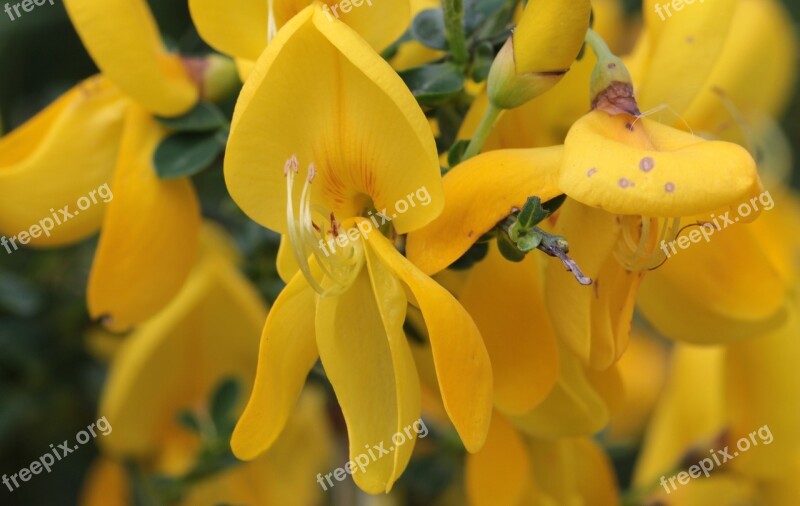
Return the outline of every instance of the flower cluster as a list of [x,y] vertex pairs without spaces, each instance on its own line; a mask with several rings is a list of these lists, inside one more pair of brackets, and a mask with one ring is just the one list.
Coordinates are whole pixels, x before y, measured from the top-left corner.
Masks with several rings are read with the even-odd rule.
[[[63,0],[71,23],[100,72],[81,81],[28,121],[0,138],[0,235],[32,229],[44,213],[102,186],[113,196],[21,244],[36,248],[59,248],[99,234],[85,288],[90,352],[108,365],[97,410],[114,423],[82,491],[82,504],[234,504],[273,505],[348,504],[354,494],[387,494],[398,504],[467,504],[481,506],[664,504],[795,504],[800,498],[795,476],[800,470],[800,340],[800,229],[800,201],[787,184],[790,145],[777,122],[793,87],[798,54],[792,23],[779,0],[714,0],[665,18],[657,1],[645,0],[641,16],[627,11],[622,0],[377,0],[362,2],[318,0],[188,0],[193,34],[204,42],[201,52],[168,46],[145,0]],[[770,441],[699,472],[709,448],[730,448],[768,426]],[[373,447],[385,455],[360,463]]]

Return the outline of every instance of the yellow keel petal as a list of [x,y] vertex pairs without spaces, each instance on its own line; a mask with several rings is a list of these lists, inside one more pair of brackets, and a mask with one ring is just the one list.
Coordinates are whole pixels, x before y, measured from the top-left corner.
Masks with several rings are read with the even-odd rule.
[[466,449],[471,452],[479,450],[485,440],[491,418],[493,382],[490,360],[479,332],[470,316],[451,294],[424,274],[395,250],[392,244],[384,237],[374,233],[368,236],[369,245],[378,258],[405,284],[413,296],[412,301],[422,312],[430,339],[438,381],[445,408],[459,434]]
[[164,307],[180,289],[191,269],[197,253],[200,222],[199,204],[190,181],[186,179],[163,181],[158,178],[152,164],[153,153],[166,132],[147,113],[134,104],[128,115],[114,181],[112,185],[113,199],[108,205],[102,232],[90,274],[87,297],[90,314],[95,318],[102,317],[109,327],[120,330],[128,328],[152,316]]
[[[31,236],[30,246],[60,246],[81,240],[96,232],[102,221],[106,206],[103,202],[91,205],[78,215],[63,221],[61,210],[66,205],[68,214],[74,214],[78,199],[110,182],[117,160],[125,115],[130,102],[107,80],[97,75],[80,83],[28,122],[0,139],[0,185],[4,190],[4,196],[0,201],[0,233],[12,237],[36,224],[40,229],[36,237]],[[44,233],[45,227],[53,230]]]

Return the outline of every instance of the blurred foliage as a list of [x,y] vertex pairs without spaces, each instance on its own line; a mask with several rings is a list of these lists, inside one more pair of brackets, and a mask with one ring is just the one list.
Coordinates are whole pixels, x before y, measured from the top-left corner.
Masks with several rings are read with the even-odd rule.
[[[96,413],[97,401],[106,370],[104,362],[86,352],[85,335],[94,325],[86,311],[84,294],[96,238],[72,247],[51,251],[23,250],[10,255],[0,251],[0,474],[13,474],[46,452],[50,445],[72,438],[100,415]],[[0,10],[0,131],[6,132],[18,126],[78,81],[97,71],[70,24],[62,4],[44,5],[12,22]],[[210,168],[192,177],[203,203],[203,215],[220,223],[234,236],[245,258],[243,270],[270,303],[283,286],[274,267],[279,237],[246,218],[226,193],[219,157]],[[98,452],[91,442],[70,456],[67,463],[58,463],[47,477],[35,476],[12,494],[4,492],[3,505],[34,505],[75,504],[87,466]],[[400,481],[407,484],[414,504],[425,504],[438,493],[437,484],[450,482],[459,453],[426,456],[414,462]],[[186,0],[163,1],[150,3],[169,44],[190,55],[208,51],[191,25]],[[792,146],[800,145],[800,97],[797,93],[783,121]],[[785,0],[795,19],[800,21],[800,1]],[[638,16],[639,0],[626,0],[632,16]],[[630,466],[631,454],[620,457],[619,467]],[[800,184],[800,171],[795,163],[794,184]],[[424,40],[424,24],[419,24],[417,37]],[[221,106],[229,118],[232,102]],[[440,126],[447,126],[447,118],[440,117]]]

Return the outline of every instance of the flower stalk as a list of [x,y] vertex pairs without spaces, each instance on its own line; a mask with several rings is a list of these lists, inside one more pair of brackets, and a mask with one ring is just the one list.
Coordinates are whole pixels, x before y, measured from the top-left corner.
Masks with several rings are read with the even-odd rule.
[[445,34],[452,56],[453,62],[460,66],[466,65],[469,59],[469,55],[463,27],[463,0],[443,0],[442,4],[444,12]]

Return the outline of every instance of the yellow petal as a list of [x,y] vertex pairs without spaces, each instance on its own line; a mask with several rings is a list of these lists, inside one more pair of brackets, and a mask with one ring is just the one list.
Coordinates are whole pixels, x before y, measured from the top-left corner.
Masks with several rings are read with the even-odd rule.
[[528,504],[590,506],[597,505],[611,505],[620,504],[620,499],[612,464],[601,448],[590,439],[561,439],[553,441],[531,441],[533,501]]
[[589,26],[589,18],[591,7],[589,0],[577,0],[567,3],[556,0],[535,0],[528,3],[513,34],[516,69],[518,74],[533,73],[567,72],[583,44],[584,37]]
[[129,481],[124,466],[115,460],[105,457],[99,457],[92,464],[85,479],[78,504],[82,506],[130,506],[129,498],[131,494]]
[[613,411],[608,433],[610,441],[629,445],[639,440],[655,404],[659,399],[666,379],[667,357],[667,349],[662,340],[657,339],[640,328],[634,328],[628,348],[617,364],[624,386],[625,398],[618,411]]
[[255,67],[255,60],[242,59],[236,58],[235,62],[237,69],[241,82],[246,82]]
[[479,452],[466,456],[465,478],[468,497],[471,506],[493,506],[501,504],[507,506],[515,506],[519,504],[528,485],[527,481],[530,470],[530,460],[527,447],[524,440],[516,430],[502,415],[495,413],[485,446]]
[[284,282],[288,283],[300,269],[295,256],[291,248],[291,244],[289,239],[286,235],[282,236],[277,254],[276,267],[279,275]]
[[656,483],[664,472],[678,464],[687,451],[700,443],[702,451],[718,437],[726,424],[722,370],[725,350],[720,347],[700,347],[680,344],[674,350],[667,384],[647,430],[635,473],[634,483],[638,486]]
[[563,344],[559,349],[559,377],[555,386],[548,396],[537,408],[524,415],[510,417],[513,424],[528,435],[539,438],[553,438],[594,434],[607,424],[609,416],[608,409],[598,392],[588,380],[586,372],[578,359]]
[[351,7],[348,12],[344,12],[345,3],[335,0],[323,0],[329,9],[323,7],[325,14],[325,21],[332,23],[337,19],[348,25],[360,35],[377,51],[381,51],[402,36],[411,23],[411,5],[409,0],[350,0]]
[[65,6],[72,22],[87,50],[103,74],[116,84],[123,92],[153,113],[164,116],[175,116],[184,113],[195,104],[198,94],[197,86],[190,79],[179,57],[168,53],[164,47],[155,21],[146,2],[142,0],[109,0],[99,3],[93,0],[65,0]]
[[304,506],[321,503],[325,489],[314,485],[309,486],[309,479],[326,469],[331,469],[341,464],[332,460],[334,439],[327,421],[325,395],[317,389],[309,388],[301,395],[284,431],[269,452],[251,462],[230,467],[203,480],[191,487],[186,497],[178,506],[206,506],[220,504],[231,504]]
[[783,328],[763,336],[731,345],[728,349],[726,360],[726,375],[731,415],[730,442],[737,445],[739,455],[733,463],[740,472],[764,479],[774,479],[784,475],[795,460],[800,450],[800,409],[796,407],[797,396],[800,391],[800,370],[796,367],[800,357],[800,319],[796,305]]
[[[261,57],[243,89],[236,107],[225,163],[226,184],[234,200],[255,221],[282,234],[287,232],[285,183],[283,169],[287,159],[295,153],[302,166],[316,165],[316,177],[312,186],[312,205],[334,212],[340,222],[361,214],[371,202],[379,211],[385,208],[398,232],[402,233],[422,226],[432,220],[443,208],[440,171],[434,140],[428,123],[407,87],[386,62],[352,30],[342,23],[329,22],[320,7],[314,6],[294,17],[278,34]],[[395,207],[396,202],[415,201],[405,214]],[[295,185],[298,202],[302,185]]]
[[797,47],[795,31],[789,14],[781,3],[773,0],[740,0],[736,5],[728,36],[721,54],[706,84],[684,116],[685,121],[694,128],[716,133],[725,128],[733,119],[723,100],[719,95],[720,90],[739,111],[751,118],[757,114],[774,117],[780,114],[794,89],[797,71]]
[[406,250],[408,258],[426,274],[433,274],[447,267],[467,251],[479,238],[516,209],[521,209],[528,197],[539,196],[544,203],[561,193],[555,183],[563,152],[561,147],[523,150],[505,150],[485,153],[470,159],[448,172],[444,179],[445,194],[447,201],[443,212],[429,225],[408,235]]
[[446,410],[457,430],[466,449],[471,452],[479,450],[485,440],[491,418],[492,404],[492,373],[489,357],[479,332],[470,316],[450,293],[425,275],[404,257],[398,253],[387,239],[378,234],[372,234],[368,237],[369,245],[378,258],[405,284],[412,295],[411,302],[421,310],[429,336],[440,390]]
[[163,181],[158,178],[152,164],[153,153],[166,132],[148,114],[136,106],[132,106],[128,115],[113,184],[113,198],[108,205],[101,236],[90,274],[87,296],[90,314],[95,318],[102,317],[109,326],[116,329],[125,329],[152,316],[171,300],[185,281],[196,255],[200,222],[199,204],[190,181],[186,179]]
[[[281,28],[312,2],[308,0],[242,0],[234,10],[223,0],[190,0],[189,5],[192,18],[202,38],[220,52],[239,58],[256,61],[268,42],[269,11],[271,7],[276,30]],[[331,22],[339,20],[347,24],[361,35],[375,50],[380,51],[400,37],[411,21],[409,0],[351,0],[345,13],[339,1],[324,0],[326,19]]]
[[[768,251],[776,249],[786,231],[782,230],[765,237],[757,235],[756,230],[762,228],[762,222],[774,219],[781,210],[764,212],[753,224],[733,224],[718,231],[706,241],[691,244],[685,249],[679,249],[660,267],[651,272],[642,285],[637,302],[643,315],[662,334],[674,339],[700,344],[728,343],[763,333],[780,325],[786,318],[785,307],[789,281],[781,278],[776,262],[769,256]],[[710,220],[707,216],[695,217],[702,221]],[[693,228],[688,228],[681,236],[688,234]]]
[[642,80],[637,87],[637,99],[643,111],[664,104],[669,105],[671,111],[680,117],[695,99],[710,76],[720,55],[731,28],[731,23],[738,0],[718,0],[700,5],[681,4],[685,7],[679,11],[672,11],[672,17],[665,12],[660,15],[653,15],[657,4],[663,10],[670,10],[671,5],[661,2],[649,1],[644,10],[647,14],[648,27],[654,27],[649,32],[650,55],[647,61],[647,69]]
[[[256,60],[267,45],[268,37],[268,10],[270,4],[284,5],[292,2],[268,0],[242,0],[237,3],[236,8],[231,8],[231,4],[223,0],[189,0],[189,7],[192,19],[201,37],[216,50],[233,57]],[[276,25],[282,26],[289,18],[276,20]],[[308,5],[309,1],[299,0],[298,4]]]
[[235,429],[231,442],[232,450],[239,459],[251,460],[268,449],[280,434],[302,389],[308,374],[318,357],[315,340],[314,323],[311,313],[315,308],[314,292],[308,285],[302,273],[298,272],[280,294],[274,304],[264,325],[258,359],[258,368],[252,395]]
[[[30,226],[37,225],[40,229],[30,241],[32,246],[58,246],[78,241],[92,234],[99,228],[106,206],[103,202],[90,206],[79,215],[64,221],[60,210],[66,205],[68,214],[74,214],[78,199],[110,182],[117,158],[125,114],[129,102],[104,78],[97,76],[81,82],[28,122],[0,139],[0,185],[5,191],[0,203],[0,232],[8,237],[17,236],[20,231],[30,231]],[[43,228],[51,229],[45,234]]]
[[[682,485],[677,480],[673,479],[674,489],[669,483],[659,486],[648,499],[656,504],[665,504],[681,506],[706,506],[710,504],[729,506],[744,504],[790,504],[786,502],[762,502],[755,483],[737,475],[720,473],[711,475],[708,479],[704,475],[699,479],[691,480],[687,485]],[[772,483],[769,488],[773,488]]]
[[758,204],[763,211],[757,220],[747,226],[747,229],[753,233],[755,241],[763,248],[765,255],[769,258],[781,277],[790,286],[796,281],[800,267],[796,260],[800,254],[800,199],[795,191],[785,187],[778,187],[766,192],[759,196]]
[[574,124],[565,141],[564,161],[559,183],[560,188],[571,197],[587,205],[600,208],[615,214],[677,217],[711,211],[740,201],[754,193],[759,186],[755,163],[746,150],[737,145],[725,142],[709,141],[647,119],[641,119],[634,124],[632,117],[625,115],[611,116],[601,111],[593,111]]
[[[608,368],[622,355],[626,347],[633,311],[636,291],[643,276],[643,272],[630,272],[621,266],[613,252],[621,233],[620,219],[608,213],[588,207],[568,199],[560,210],[555,233],[568,238],[570,245],[570,255],[593,282],[591,286],[581,285],[558,261],[550,260],[547,264],[545,274],[545,299],[558,338],[568,345],[585,363],[596,369],[601,370]],[[571,308],[566,313],[562,308]]]
[[[172,451],[168,447],[183,444],[170,435],[186,432],[178,425],[176,413],[184,409],[206,408],[211,390],[224,379],[232,377],[239,380],[244,397],[248,395],[255,375],[254,357],[258,346],[258,333],[266,312],[257,292],[228,259],[206,246],[191,275],[180,292],[163,311],[143,324],[128,336],[112,363],[109,378],[101,398],[99,411],[113,427],[113,432],[100,439],[104,447],[116,455],[139,456]],[[214,241],[216,234],[206,232],[206,241]]]
[[402,328],[407,302],[397,279],[380,264],[380,259],[373,258],[369,261],[369,273],[365,268],[349,289],[342,295],[318,298],[316,319],[317,341],[321,360],[341,408],[347,426],[351,461],[356,461],[376,445],[391,453],[387,455],[373,451],[380,458],[372,458],[365,468],[356,467],[353,478],[360,488],[369,493],[388,492],[407,464],[415,441],[407,440],[403,430],[420,417],[420,387],[412,356]]
[[493,371],[495,404],[500,411],[510,414],[521,414],[529,411],[542,401],[554,385],[558,375],[558,357],[555,334],[544,304],[542,293],[542,281],[538,256],[530,255],[521,263],[509,262],[501,255],[496,246],[492,245],[488,256],[471,269],[467,283],[459,293],[459,300],[472,317],[481,333],[491,361]]

